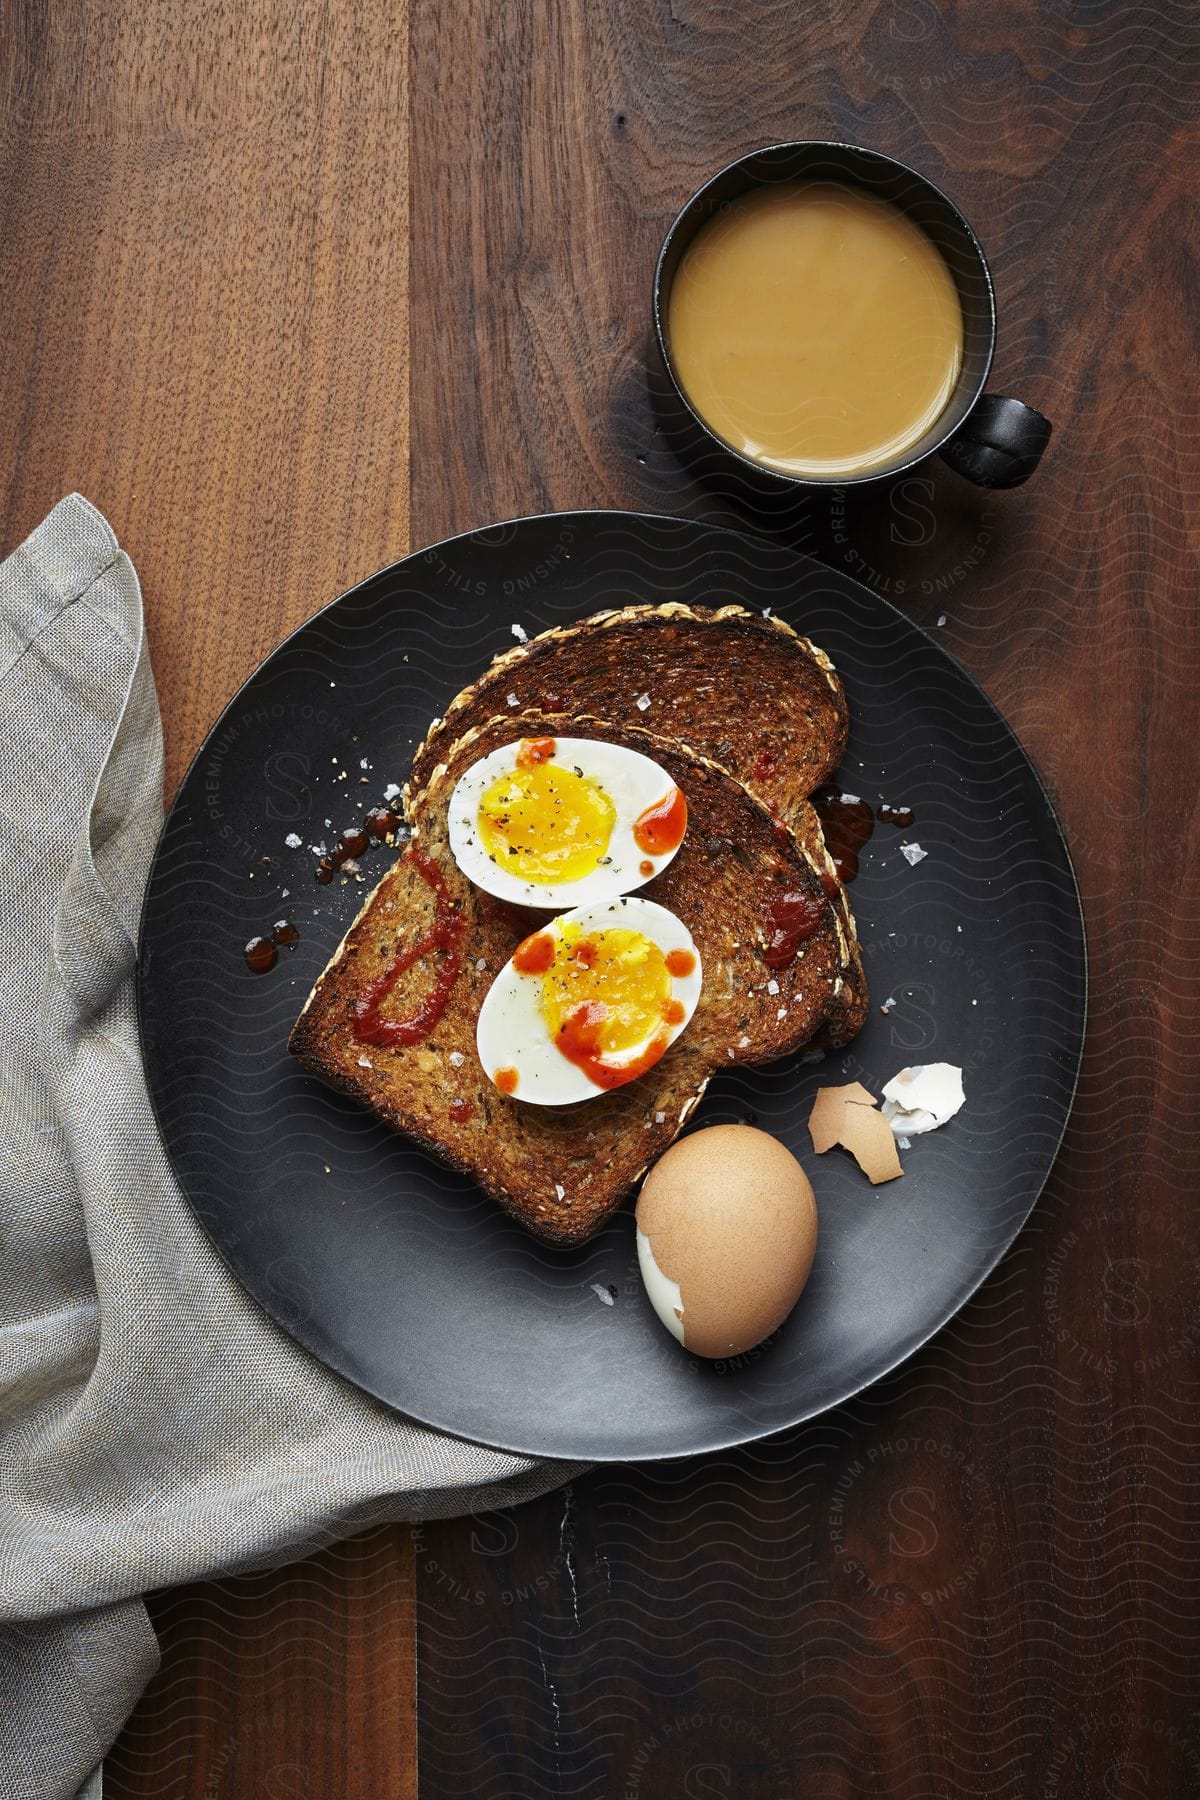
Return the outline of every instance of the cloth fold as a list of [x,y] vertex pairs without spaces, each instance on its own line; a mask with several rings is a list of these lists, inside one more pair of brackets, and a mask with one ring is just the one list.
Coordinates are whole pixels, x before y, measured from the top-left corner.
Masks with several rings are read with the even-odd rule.
[[443,1436],[390,1410],[325,1368],[275,1326],[230,1275],[192,1215],[167,1164],[146,1093],[134,1016],[133,969],[139,906],[161,817],[162,742],[136,573],[104,518],[79,495],[68,496],[0,567],[0,838],[5,876],[0,897],[0,1129],[4,1153],[0,1176],[0,1800],[42,1800],[101,1791],[97,1767],[158,1661],[142,1592],[200,1577],[274,1565],[380,1521],[429,1518],[521,1502],[571,1477],[577,1466],[507,1455]]

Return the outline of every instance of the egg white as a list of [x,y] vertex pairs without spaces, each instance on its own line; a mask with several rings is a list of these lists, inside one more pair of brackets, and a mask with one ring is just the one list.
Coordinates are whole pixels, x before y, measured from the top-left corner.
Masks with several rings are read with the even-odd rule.
[[[494,862],[479,834],[478,817],[481,798],[494,781],[516,769],[519,739],[496,750],[470,767],[456,783],[447,812],[450,849],[461,871],[481,889],[507,902],[558,912],[634,891],[667,867],[677,850],[654,856],[637,846],[632,830],[637,819],[676,785],[662,767],[642,753],[597,739],[558,737],[552,763],[577,770],[608,794],[616,814],[604,864],[574,880],[548,884],[527,881]],[[643,874],[639,866],[645,861],[652,865],[650,874]]]
[[[499,1069],[515,1069],[518,1077],[515,1099],[541,1105],[567,1105],[593,1098],[605,1092],[557,1048],[540,1007],[542,976],[520,974],[510,960],[495,978],[481,1008],[476,1031],[477,1050],[484,1072],[494,1081]],[[619,927],[642,933],[667,953],[673,950],[690,950],[696,959],[692,974],[672,977],[671,996],[682,1004],[685,1013],[678,1025],[659,1027],[629,1049],[605,1059],[617,1066],[637,1059],[661,1029],[666,1029],[669,1045],[683,1032],[693,1015],[701,993],[703,973],[699,953],[687,927],[673,913],[651,901],[631,895],[577,908],[539,928],[561,939],[563,926],[576,924],[585,931]]]

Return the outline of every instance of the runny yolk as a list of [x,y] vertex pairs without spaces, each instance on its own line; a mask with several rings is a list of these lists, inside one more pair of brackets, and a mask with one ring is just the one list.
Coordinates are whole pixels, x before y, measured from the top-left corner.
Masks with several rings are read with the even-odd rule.
[[[541,1010],[557,1048],[599,1087],[612,1088],[629,1082],[654,1065],[669,1045],[669,1027],[681,1025],[687,1009],[672,994],[671,956],[646,935],[622,926],[586,931],[566,925],[554,940],[553,960],[541,970]],[[538,944],[537,960],[541,965],[540,943],[551,935],[540,932],[520,946],[517,954]],[[689,973],[695,966],[694,954],[682,952],[689,960]]]
[[[617,813],[611,798],[595,781],[548,759],[530,761],[493,781],[481,798],[477,822],[480,839],[491,860],[524,881],[540,885],[576,880],[595,870],[607,851]],[[534,748],[547,743],[553,755],[554,740],[524,740]]]
[[678,849],[686,832],[688,814],[686,798],[678,787],[672,786],[664,796],[641,813],[634,823],[633,834],[638,847],[649,855],[664,855]]

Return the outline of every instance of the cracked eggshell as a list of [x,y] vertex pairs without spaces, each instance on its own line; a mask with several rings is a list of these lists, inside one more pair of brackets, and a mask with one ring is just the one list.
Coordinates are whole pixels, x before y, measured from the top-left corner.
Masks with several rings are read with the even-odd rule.
[[684,1138],[669,1148],[646,1176],[637,1204],[638,1253],[648,1295],[660,1319],[691,1354],[722,1359],[751,1349],[777,1328],[790,1313],[808,1280],[816,1247],[817,1213],[811,1186],[800,1164],[775,1137],[746,1125],[714,1126]]
[[882,1112],[896,1136],[920,1135],[939,1128],[953,1118],[962,1107],[965,1100],[961,1068],[947,1063],[934,1063],[906,1068],[884,1086]]

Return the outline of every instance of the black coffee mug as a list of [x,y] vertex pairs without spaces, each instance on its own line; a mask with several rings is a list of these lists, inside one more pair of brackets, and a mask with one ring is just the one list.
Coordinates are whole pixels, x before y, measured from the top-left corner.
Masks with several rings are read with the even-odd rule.
[[[666,369],[680,401],[709,438],[745,467],[786,487],[839,486],[891,479],[936,452],[954,470],[980,486],[993,489],[1018,486],[1034,472],[1050,438],[1052,426],[1043,415],[1014,398],[984,392],[996,343],[996,310],[991,275],[980,244],[963,215],[933,183],[892,158],[864,148],[833,142],[806,141],[769,146],[738,159],[708,181],[682,209],[666,235],[656,268],[653,299],[655,332]],[[963,319],[963,363],[949,403],[923,436],[889,461],[857,472],[824,476],[780,470],[735,448],[719,435],[692,403],[673,363],[667,321],[667,300],[680,259],[698,231],[718,209],[754,187],[798,180],[838,181],[898,206],[923,229],[941,253],[955,282]]]

